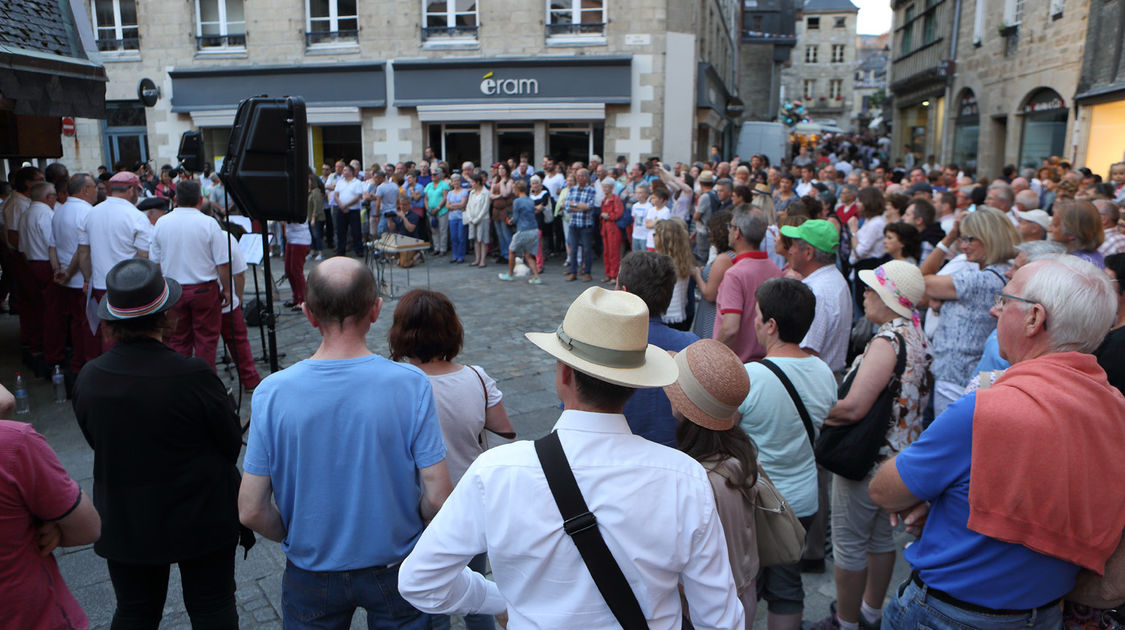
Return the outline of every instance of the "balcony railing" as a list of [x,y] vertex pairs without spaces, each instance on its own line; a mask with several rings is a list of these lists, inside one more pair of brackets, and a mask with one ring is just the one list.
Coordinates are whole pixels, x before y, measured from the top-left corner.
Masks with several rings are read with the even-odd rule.
[[450,27],[422,27],[421,31],[422,41],[434,39],[478,39],[479,26],[475,25],[458,25]]
[[351,44],[356,42],[358,38],[358,29],[354,30],[347,30],[312,32],[306,32],[306,45],[311,46],[328,44],[345,43]]
[[596,23],[571,23],[547,24],[545,28],[547,37],[564,36],[599,35],[604,35],[606,23],[602,22]]
[[244,48],[246,44],[246,33],[240,34],[216,35],[210,35],[196,36],[198,50],[230,48]]
[[139,37],[131,37],[127,38],[119,38],[97,39],[96,43],[98,50],[104,52],[111,51],[134,50],[139,50]]

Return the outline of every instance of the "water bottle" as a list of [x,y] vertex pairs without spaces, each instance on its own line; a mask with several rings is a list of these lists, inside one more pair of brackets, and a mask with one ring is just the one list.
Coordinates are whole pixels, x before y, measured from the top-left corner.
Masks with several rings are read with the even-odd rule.
[[52,375],[52,380],[56,403],[65,403],[67,399],[67,395],[64,376],[59,365],[55,365]]
[[29,393],[22,377],[22,373],[17,372],[16,377],[14,394],[16,402],[16,414],[27,414],[30,410],[30,406]]

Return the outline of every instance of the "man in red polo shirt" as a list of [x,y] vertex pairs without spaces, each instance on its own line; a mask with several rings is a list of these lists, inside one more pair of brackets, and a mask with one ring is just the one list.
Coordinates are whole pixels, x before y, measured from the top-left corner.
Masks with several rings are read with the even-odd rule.
[[746,363],[765,357],[765,350],[758,341],[750,318],[754,317],[756,302],[755,291],[764,281],[781,275],[781,271],[768,258],[766,252],[760,251],[759,246],[765,234],[766,224],[762,217],[745,210],[736,210],[733,215],[729,228],[730,245],[736,254],[733,265],[723,276],[716,299],[717,311],[713,329],[714,338],[728,346]]

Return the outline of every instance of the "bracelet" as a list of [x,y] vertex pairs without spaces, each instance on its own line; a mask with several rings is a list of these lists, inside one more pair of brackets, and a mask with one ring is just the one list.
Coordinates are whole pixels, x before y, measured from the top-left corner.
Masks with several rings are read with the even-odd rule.
[[939,241],[937,245],[936,244],[936,248],[948,255],[952,255],[952,251],[943,241]]

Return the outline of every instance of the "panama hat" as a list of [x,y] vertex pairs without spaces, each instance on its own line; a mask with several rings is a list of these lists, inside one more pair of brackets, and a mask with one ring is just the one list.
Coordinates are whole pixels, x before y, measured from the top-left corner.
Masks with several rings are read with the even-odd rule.
[[609,383],[632,388],[662,387],[676,381],[678,371],[675,361],[663,350],[648,343],[649,312],[643,300],[635,295],[622,291],[611,291],[598,287],[591,287],[578,296],[569,307],[562,323],[555,332],[527,332],[526,337],[539,348],[578,371]]
[[709,185],[714,184],[715,180],[713,172],[709,170],[703,170],[700,174],[698,178],[698,183]]
[[133,258],[118,262],[106,275],[106,294],[100,302],[98,309],[99,316],[102,320],[111,321],[127,320],[160,313],[172,308],[181,297],[181,287],[175,280],[163,277],[159,265],[149,260]]
[[907,262],[892,260],[872,270],[860,270],[859,277],[862,281],[873,289],[890,309],[906,318],[918,318],[917,305],[924,295],[925,289],[923,277],[919,268]]
[[732,350],[722,343],[712,339],[704,339],[693,343],[673,357],[680,371],[677,381],[663,388],[673,408],[690,421],[705,428],[718,431],[730,430],[736,423],[737,411],[749,393],[750,382],[742,362]]

